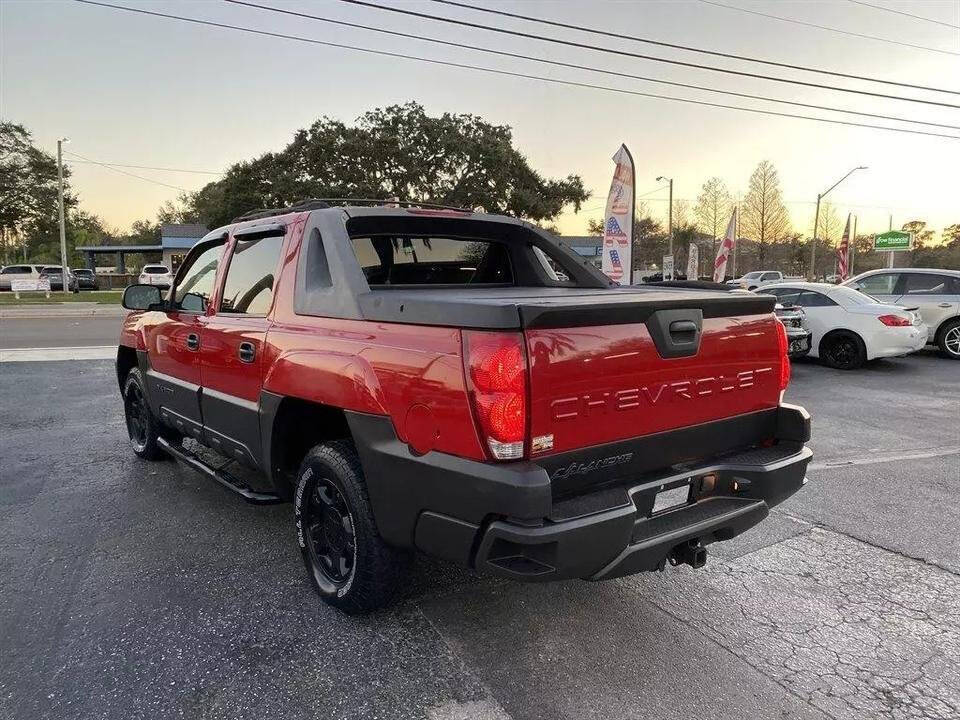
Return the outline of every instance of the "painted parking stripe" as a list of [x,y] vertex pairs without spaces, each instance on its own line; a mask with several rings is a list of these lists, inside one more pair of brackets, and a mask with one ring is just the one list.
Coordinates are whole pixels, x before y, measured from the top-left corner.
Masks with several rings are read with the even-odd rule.
[[116,359],[117,345],[110,346],[81,346],[69,347],[0,349],[0,362],[28,362],[78,360],[95,360]]
[[878,453],[846,460],[828,461],[817,463],[811,463],[808,467],[808,471],[839,469],[854,466],[930,458],[945,457],[960,454],[960,446],[945,446],[918,450],[910,452],[894,454],[884,454]]

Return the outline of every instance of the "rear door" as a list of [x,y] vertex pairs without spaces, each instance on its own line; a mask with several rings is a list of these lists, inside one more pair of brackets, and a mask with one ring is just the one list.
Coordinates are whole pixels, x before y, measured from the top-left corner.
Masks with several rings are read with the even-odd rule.
[[960,313],[960,279],[944,274],[909,272],[903,272],[897,290],[902,294],[894,301],[898,304],[907,307],[918,307],[923,320],[928,326],[931,342],[935,337],[936,330],[943,321]]
[[262,383],[262,359],[265,339],[269,324],[268,315],[272,307],[274,283],[278,270],[284,241],[283,228],[278,227],[264,235],[239,235],[234,237],[227,260],[225,277],[216,310],[206,318],[201,338],[201,373],[203,389],[201,397],[205,443],[223,454],[259,468],[261,455],[259,416],[259,402]]
[[150,366],[147,373],[148,391],[156,412],[167,424],[195,438],[201,437],[203,423],[200,405],[200,350],[204,316],[208,311],[224,246],[224,239],[217,239],[199,245],[193,249],[186,260],[184,269],[172,293],[169,309],[163,312],[152,313],[151,322],[145,324],[145,336]]

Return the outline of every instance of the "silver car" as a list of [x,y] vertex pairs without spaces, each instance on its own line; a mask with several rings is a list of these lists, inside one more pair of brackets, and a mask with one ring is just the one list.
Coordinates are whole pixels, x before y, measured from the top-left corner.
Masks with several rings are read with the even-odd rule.
[[952,270],[917,268],[892,268],[868,271],[848,280],[843,284],[862,291],[885,303],[895,304],[910,308],[917,308],[929,331],[928,340],[939,347],[943,354],[950,358],[960,360],[960,271]]

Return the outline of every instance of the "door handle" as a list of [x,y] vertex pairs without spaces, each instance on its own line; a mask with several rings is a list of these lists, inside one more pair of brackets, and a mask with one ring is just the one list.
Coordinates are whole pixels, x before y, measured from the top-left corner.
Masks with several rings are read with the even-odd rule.
[[242,363],[253,363],[255,359],[255,348],[253,344],[249,342],[241,342],[238,348],[238,356]]
[[199,336],[195,333],[190,333],[186,339],[186,344],[187,348],[191,350],[195,350],[199,349],[200,345],[200,341]]
[[940,303],[939,302],[938,307],[943,308],[949,308],[952,306],[951,303],[949,303],[943,302],[945,303]]

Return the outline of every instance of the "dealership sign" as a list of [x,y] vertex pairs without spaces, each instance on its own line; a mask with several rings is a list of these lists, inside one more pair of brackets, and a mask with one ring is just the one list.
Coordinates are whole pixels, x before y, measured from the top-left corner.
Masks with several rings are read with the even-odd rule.
[[875,235],[874,246],[874,251],[907,251],[912,249],[913,233],[897,231],[890,231],[882,234]]

